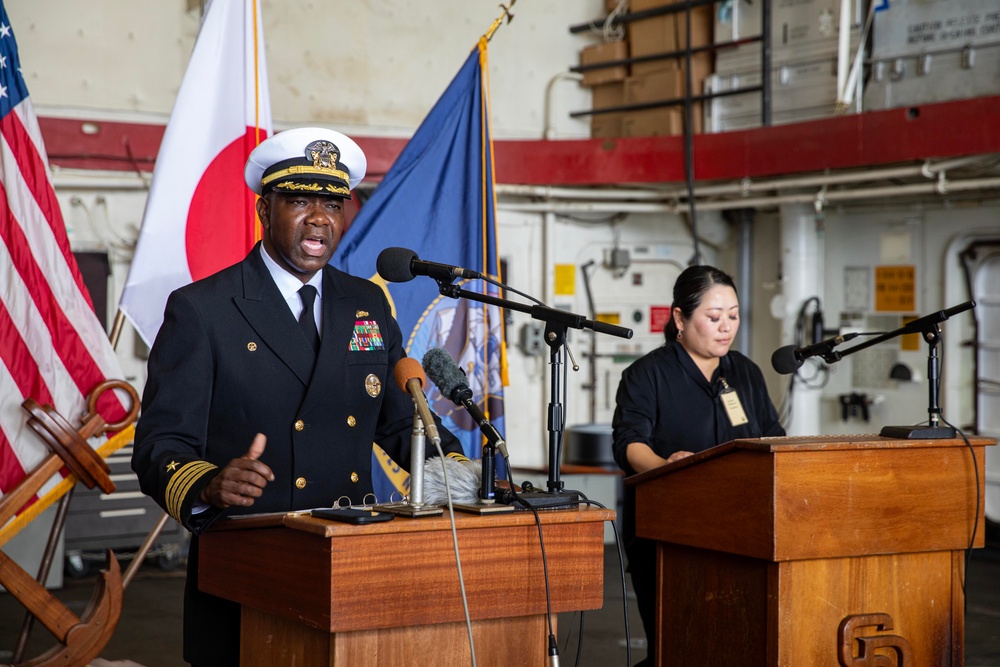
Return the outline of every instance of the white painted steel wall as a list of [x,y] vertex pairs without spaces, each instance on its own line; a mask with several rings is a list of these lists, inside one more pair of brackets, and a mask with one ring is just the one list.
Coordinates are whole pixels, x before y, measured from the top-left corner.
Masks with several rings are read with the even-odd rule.
[[[334,125],[348,133],[362,129],[365,135],[410,136],[500,11],[495,0],[261,0],[275,128],[313,123]],[[128,0],[8,0],[5,5],[16,32],[29,90],[40,115],[89,115],[163,119],[169,114],[197,34],[199,19],[198,3],[187,0],[136,2]],[[495,137],[541,138],[544,127],[544,91],[550,79],[578,63],[578,50],[600,40],[599,35],[571,34],[568,27],[603,15],[602,0],[522,0],[513,7],[514,20],[498,29],[490,44],[494,131]],[[590,91],[571,80],[556,84],[555,137],[589,137],[589,120],[569,118],[568,111],[590,108]]]

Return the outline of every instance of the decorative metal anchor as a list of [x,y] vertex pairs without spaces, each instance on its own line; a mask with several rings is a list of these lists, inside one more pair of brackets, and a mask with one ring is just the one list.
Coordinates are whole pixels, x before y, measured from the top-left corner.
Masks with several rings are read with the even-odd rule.
[[[51,405],[42,406],[32,399],[25,400],[21,405],[31,416],[27,423],[50,447],[52,453],[0,501],[0,525],[4,524],[34,496],[45,482],[65,466],[89,488],[100,487],[106,494],[115,490],[108,465],[87,442],[88,438],[108,432],[121,430],[135,421],[139,410],[139,400],[135,389],[125,381],[111,380],[99,384],[89,396],[87,413],[80,428],[75,430]],[[121,611],[123,589],[119,565],[110,548],[106,553],[106,569],[102,571],[90,603],[82,616],[78,618],[59,600],[0,550],[0,583],[61,642],[39,657],[14,664],[9,667],[83,667],[100,654],[116,627]],[[128,393],[132,401],[129,411],[121,421],[108,425],[95,408],[99,398],[106,390],[121,389]]]

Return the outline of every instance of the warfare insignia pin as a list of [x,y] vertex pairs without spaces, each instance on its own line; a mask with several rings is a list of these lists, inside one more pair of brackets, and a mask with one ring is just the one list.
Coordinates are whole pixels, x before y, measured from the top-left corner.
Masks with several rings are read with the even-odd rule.
[[362,310],[357,310],[356,312],[356,316],[357,318],[368,317],[369,315],[368,311]]

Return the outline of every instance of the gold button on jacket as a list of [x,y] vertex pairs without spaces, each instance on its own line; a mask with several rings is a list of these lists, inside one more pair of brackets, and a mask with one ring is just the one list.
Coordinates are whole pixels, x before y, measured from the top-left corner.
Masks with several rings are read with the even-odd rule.
[[303,421],[301,420],[297,420],[294,424],[294,429],[299,432],[303,431],[305,426]]
[[358,482],[360,478],[357,472],[352,472],[351,475],[351,481],[355,483],[357,483]]
[[300,477],[295,480],[295,484],[296,488],[300,489],[304,489],[306,487],[307,483],[306,479],[304,477]]
[[353,415],[349,415],[347,419],[347,423],[349,427],[353,427],[357,424],[356,419]]

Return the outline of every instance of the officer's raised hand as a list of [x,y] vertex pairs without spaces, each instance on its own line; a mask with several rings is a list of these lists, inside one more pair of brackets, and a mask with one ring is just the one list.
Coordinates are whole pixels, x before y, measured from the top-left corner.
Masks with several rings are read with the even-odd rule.
[[265,449],[266,436],[259,432],[255,437],[247,453],[239,458],[232,459],[221,471],[203,490],[201,496],[203,501],[221,509],[233,506],[252,506],[255,498],[260,497],[267,483],[274,480],[274,474],[268,466],[259,460]]

